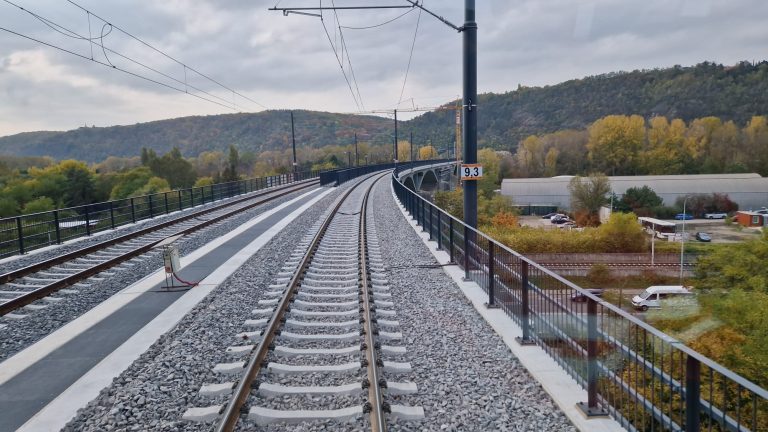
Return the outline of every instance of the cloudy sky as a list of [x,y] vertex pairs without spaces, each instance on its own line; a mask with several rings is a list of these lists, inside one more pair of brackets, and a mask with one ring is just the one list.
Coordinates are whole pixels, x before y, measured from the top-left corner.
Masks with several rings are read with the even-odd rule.
[[[103,126],[134,123],[182,116],[257,111],[267,108],[296,108],[341,112],[352,112],[433,106],[457,97],[461,91],[461,36],[432,17],[414,10],[386,25],[366,30],[345,28],[375,26],[397,17],[410,9],[359,11],[325,12],[324,19],[268,11],[278,0],[73,0],[93,14],[89,14],[66,0],[0,0],[0,136],[32,130],[64,130],[86,125]],[[611,71],[695,64],[705,60],[728,64],[743,60],[760,60],[768,58],[768,3],[764,0],[477,0],[479,32],[479,92],[504,92],[522,85],[539,86]],[[458,25],[463,22],[463,0],[424,0],[424,5]],[[404,0],[335,0],[335,6],[409,4]],[[110,65],[216,102],[212,103],[102,65]],[[319,0],[280,0],[279,7],[318,6]],[[418,21],[418,31],[407,82],[402,86]],[[180,64],[123,33],[130,33],[182,63]],[[360,100],[354,99],[339,65],[337,54],[350,81]],[[11,33],[7,30],[65,49],[67,53]],[[225,85],[226,89],[193,72],[190,67]],[[341,25],[345,44],[341,43],[337,26]]]

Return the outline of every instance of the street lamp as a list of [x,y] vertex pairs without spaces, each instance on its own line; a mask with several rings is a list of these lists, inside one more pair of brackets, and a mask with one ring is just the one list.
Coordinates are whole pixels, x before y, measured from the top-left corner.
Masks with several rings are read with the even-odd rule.
[[685,231],[686,215],[686,209],[687,199],[690,197],[686,195],[684,200],[682,218],[683,218],[683,222],[681,240],[680,262],[679,281],[682,287],[683,276],[684,254]]

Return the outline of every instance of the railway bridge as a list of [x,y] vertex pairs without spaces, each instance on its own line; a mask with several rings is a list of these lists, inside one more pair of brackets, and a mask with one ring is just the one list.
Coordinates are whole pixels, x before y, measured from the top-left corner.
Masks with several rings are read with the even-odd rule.
[[364,166],[324,173],[299,173],[185,190],[0,221],[0,431],[207,430],[554,430],[559,431],[680,430],[768,431],[767,392],[629,314],[455,219],[416,193],[433,191],[452,174],[452,161],[426,161],[420,164]]

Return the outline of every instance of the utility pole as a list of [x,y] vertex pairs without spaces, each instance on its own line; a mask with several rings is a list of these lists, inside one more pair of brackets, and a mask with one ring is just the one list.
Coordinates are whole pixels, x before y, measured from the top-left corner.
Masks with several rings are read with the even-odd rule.
[[415,147],[413,141],[413,133],[411,130],[410,134],[410,138],[411,156],[411,162],[414,162],[415,160],[414,155],[414,151]]
[[[478,27],[475,21],[475,0],[465,0],[465,22],[463,28],[463,55],[464,59],[463,72],[463,103],[464,125],[463,129],[464,157],[464,164],[477,164],[477,35]],[[472,228],[477,228],[477,181],[464,181],[464,222]]]
[[354,136],[355,150],[355,166],[359,166],[359,162],[358,143],[357,135],[355,132]]
[[292,142],[293,167],[293,172],[296,173],[297,171],[297,163],[296,148],[295,135],[294,120],[293,111],[291,111],[290,114],[291,120]]
[[394,145],[394,156],[393,158],[395,165],[398,161],[398,124],[397,115],[397,111],[395,108],[394,113],[395,134]]

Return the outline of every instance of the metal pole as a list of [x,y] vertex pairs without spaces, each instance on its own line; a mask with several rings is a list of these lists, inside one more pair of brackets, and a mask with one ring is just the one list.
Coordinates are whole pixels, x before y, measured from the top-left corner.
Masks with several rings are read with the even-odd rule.
[[698,432],[700,429],[700,379],[701,365],[699,360],[689,355],[686,360],[686,386],[685,403],[686,415],[685,432]]
[[[463,104],[464,126],[462,131],[464,146],[464,164],[472,164],[477,162],[477,31],[478,27],[475,21],[475,0],[465,0],[465,22],[463,28]],[[464,181],[464,222],[472,228],[477,228],[477,181]]]
[[410,136],[411,158],[411,162],[413,162],[415,161],[414,154],[413,133],[411,132],[410,131]]
[[521,294],[520,317],[522,328],[522,337],[515,338],[520,345],[532,345],[536,343],[531,339],[530,334],[529,303],[529,264],[526,260],[521,260]]
[[496,308],[495,299],[495,295],[494,291],[495,285],[495,243],[489,240],[488,243],[489,248],[488,251],[488,303],[485,305],[489,308]]
[[598,407],[598,370],[597,357],[598,355],[597,302],[589,297],[587,300],[587,403],[581,402],[577,405],[587,417],[607,416],[607,413]]
[[394,149],[394,156],[393,158],[395,165],[398,161],[398,126],[397,115],[397,111],[395,108],[394,113],[395,130]]
[[355,132],[354,137],[355,149],[355,153],[356,159],[355,157],[356,163],[355,161],[355,166],[359,166],[359,159],[358,142],[357,135]]
[[681,286],[683,282],[683,275],[684,253],[685,230],[686,216],[686,205],[688,197],[684,198],[683,213],[683,220],[681,240],[680,261],[679,282]]
[[294,122],[294,118],[292,110],[290,113],[291,120],[292,142],[293,167],[294,174],[297,170],[297,165],[296,146],[295,135]]
[[25,255],[25,250],[23,232],[23,226],[22,221],[20,216],[18,216],[17,218],[16,216],[17,229],[18,241],[19,251],[21,255]]

